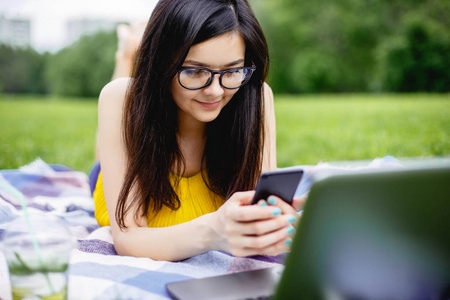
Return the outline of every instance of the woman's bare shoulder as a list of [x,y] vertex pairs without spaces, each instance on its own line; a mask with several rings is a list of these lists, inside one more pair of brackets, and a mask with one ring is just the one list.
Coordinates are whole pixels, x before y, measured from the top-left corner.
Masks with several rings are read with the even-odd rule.
[[122,107],[128,87],[131,82],[132,78],[118,78],[108,83],[102,90],[99,97],[99,109],[108,107],[113,106],[118,106]]
[[120,135],[126,92],[131,79],[127,78],[119,78],[107,84],[102,90],[99,97],[98,106],[98,122],[99,136],[102,137]]
[[273,93],[271,87],[265,82],[264,81],[263,87],[263,91],[264,97],[265,99],[270,101],[272,98],[273,100]]

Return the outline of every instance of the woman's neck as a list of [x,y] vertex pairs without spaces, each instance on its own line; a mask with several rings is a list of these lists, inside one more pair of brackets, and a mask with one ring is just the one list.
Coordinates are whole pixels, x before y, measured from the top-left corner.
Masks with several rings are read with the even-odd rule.
[[176,174],[182,176],[189,177],[196,174],[201,171],[202,167],[202,160],[206,142],[206,123],[193,119],[188,120],[188,119],[179,118],[178,130],[177,139],[179,146],[181,152],[184,158],[186,164],[184,174]]

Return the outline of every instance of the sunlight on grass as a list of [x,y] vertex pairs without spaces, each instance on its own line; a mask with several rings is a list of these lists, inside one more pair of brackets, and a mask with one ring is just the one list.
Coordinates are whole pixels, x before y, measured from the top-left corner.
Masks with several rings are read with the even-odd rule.
[[94,145],[97,123],[97,105],[96,101],[76,100],[61,101],[57,99],[37,98],[28,98],[22,99],[14,97],[0,100],[0,124],[3,129],[0,138],[0,169],[15,168],[28,163],[39,157],[48,163],[55,163],[64,164],[75,169],[87,172],[94,161]]
[[275,104],[277,121],[277,151],[278,163],[280,167],[302,164],[314,164],[324,161],[371,159],[388,155],[399,157],[450,155],[450,97],[445,95],[331,95],[327,96],[278,96]]
[[[277,121],[277,148],[278,166],[283,167],[302,164],[314,164],[323,161],[371,159],[388,155],[399,157],[450,155],[450,95],[413,95],[343,95],[275,96],[275,105]],[[12,97],[0,96],[0,169],[12,169],[28,163],[39,157],[48,163],[63,164],[80,171],[88,172],[94,160],[94,150],[97,121],[97,99],[65,99],[34,97]]]

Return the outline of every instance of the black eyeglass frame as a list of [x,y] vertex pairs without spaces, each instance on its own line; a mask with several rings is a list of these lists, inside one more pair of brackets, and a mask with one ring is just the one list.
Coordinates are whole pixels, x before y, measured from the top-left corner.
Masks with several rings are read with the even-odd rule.
[[[220,71],[215,71],[207,68],[197,67],[182,67],[177,71],[178,76],[177,76],[179,84],[184,88],[190,90],[198,90],[210,86],[216,74],[220,74],[219,78],[219,82],[220,86],[226,89],[230,89],[231,90],[239,88],[245,85],[250,80],[253,73],[256,69],[256,66],[252,65],[254,66],[248,67],[241,67],[228,69]],[[188,69],[204,70],[209,72],[212,74],[207,82],[204,86],[197,88],[189,88],[185,86],[181,83],[180,76],[182,71]],[[227,87],[222,84],[222,78],[225,73],[227,73],[232,72],[236,70],[240,70],[243,69],[250,71],[250,72],[248,76],[245,81],[242,82],[239,86],[231,88]]]

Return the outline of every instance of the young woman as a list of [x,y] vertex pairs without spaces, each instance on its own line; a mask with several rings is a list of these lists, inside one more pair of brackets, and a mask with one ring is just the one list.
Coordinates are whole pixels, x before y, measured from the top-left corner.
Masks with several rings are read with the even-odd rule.
[[237,256],[263,255],[277,255],[287,250],[300,203],[297,198],[292,207],[273,196],[268,203],[260,201],[259,205],[250,205],[257,179],[262,171],[276,168],[275,139],[275,126],[272,91],[264,82],[267,75],[269,61],[267,47],[263,33],[246,0],[160,0],[154,10],[146,28],[137,54],[132,79],[120,78],[108,84],[100,93],[98,142],[101,168],[94,193],[97,219],[100,225],[110,225],[116,250],[121,255],[148,257],[157,260],[177,261],[211,250],[222,250]]

